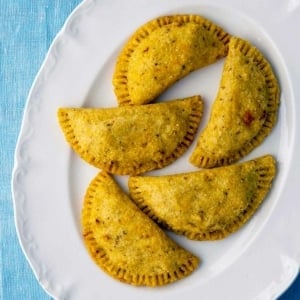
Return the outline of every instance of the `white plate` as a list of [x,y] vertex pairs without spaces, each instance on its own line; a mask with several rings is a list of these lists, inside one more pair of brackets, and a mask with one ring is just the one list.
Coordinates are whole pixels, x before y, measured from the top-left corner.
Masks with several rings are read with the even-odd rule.
[[[242,2],[237,0],[224,1],[220,0],[211,1],[181,0],[164,1],[158,0],[102,0],[96,1],[86,0],[74,11],[53,43],[46,59],[33,85],[28,99],[16,152],[12,186],[14,198],[16,225],[21,245],[39,282],[50,295],[57,299],[159,299],[237,299],[274,299],[286,289],[298,273],[300,258],[300,236],[297,232],[300,226],[300,202],[296,198],[297,184],[300,174],[299,163],[300,159],[299,120],[295,118],[300,112],[296,99],[300,99],[300,89],[295,80],[300,78],[298,52],[300,45],[296,30],[300,25],[300,2],[295,0],[286,1],[256,0]],[[255,216],[240,231],[221,241],[211,242],[197,242],[173,235],[178,242],[201,257],[203,262],[200,268],[187,278],[169,286],[154,289],[133,287],[119,282],[109,277],[92,262],[82,243],[79,220],[83,196],[89,183],[98,171],[81,160],[73,153],[65,141],[56,119],[56,111],[59,106],[113,106],[117,104],[112,89],[111,81],[116,55],[130,34],[139,26],[156,16],[176,13],[191,13],[203,15],[224,27],[228,32],[248,39],[263,51],[275,69],[282,89],[279,120],[272,133],[263,144],[244,159],[248,159],[267,153],[276,155],[279,171],[271,192]],[[198,94],[204,95],[206,111],[200,130],[206,122],[210,105],[215,97],[224,60],[184,78],[163,95],[161,99]],[[186,161],[194,144],[189,151],[174,164],[156,173],[182,172],[195,169]],[[118,177],[120,184],[126,189],[126,179]]]

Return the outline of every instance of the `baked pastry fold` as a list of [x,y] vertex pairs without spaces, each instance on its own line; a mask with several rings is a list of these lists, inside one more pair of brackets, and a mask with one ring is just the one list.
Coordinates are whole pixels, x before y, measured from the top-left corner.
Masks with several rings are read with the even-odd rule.
[[113,77],[114,90],[118,100],[119,104],[143,104],[151,102],[170,86],[191,72],[215,62],[226,55],[228,50],[229,35],[223,29],[212,22],[198,15],[175,15],[171,16],[163,16],[150,21],[139,28],[128,40],[121,51],[117,60]]
[[205,128],[198,139],[197,144],[190,158],[190,162],[197,167],[208,168],[227,165],[237,161],[253,150],[256,147],[269,135],[276,122],[279,104],[279,86],[276,78],[270,65],[261,52],[247,41],[235,37],[231,37],[229,45],[229,52],[226,59],[217,96],[212,106],[210,118]]
[[129,184],[130,195],[142,211],[162,226],[175,232],[194,240],[214,240],[223,238],[236,231],[250,219],[260,205],[270,189],[276,170],[275,161],[272,156],[267,155],[250,161],[223,167],[182,174],[155,177],[143,176],[130,177]]
[[112,177],[105,172],[101,172],[93,179],[88,188],[85,196],[81,219],[83,239],[89,253],[98,266],[111,276],[123,282],[135,285],[157,286],[167,284],[187,276],[196,269],[199,263],[199,259],[169,238],[152,220],[142,213],[124,192],[119,187]]
[[133,175],[164,167],[174,161],[185,152],[193,140],[203,113],[203,103],[200,95],[189,98],[141,106],[126,106],[111,108],[59,108],[58,113],[59,122],[66,139],[74,150],[82,159],[96,167],[111,173],[123,175],[129,174]]

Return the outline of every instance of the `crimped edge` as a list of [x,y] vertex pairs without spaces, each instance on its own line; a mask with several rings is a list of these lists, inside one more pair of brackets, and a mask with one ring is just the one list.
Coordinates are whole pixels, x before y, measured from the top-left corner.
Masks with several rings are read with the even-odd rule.
[[[197,15],[171,15],[169,16],[162,16],[148,22],[140,27],[129,39],[121,51],[118,57],[113,76],[113,81],[114,91],[118,101],[119,105],[135,104],[131,99],[128,89],[128,80],[127,78],[128,66],[131,56],[135,49],[143,39],[147,38],[151,33],[157,29],[172,23],[195,23],[203,26],[206,30],[215,34],[217,38],[227,46],[231,36],[220,27],[207,19],[201,16]],[[152,101],[153,99],[144,102],[144,104]]]
[[280,102],[280,88],[271,66],[259,50],[247,41],[235,37],[231,37],[229,48],[233,47],[246,56],[254,58],[255,64],[261,68],[264,72],[268,89],[269,89],[269,96],[267,105],[268,109],[266,116],[265,121],[262,125],[261,129],[254,138],[249,141],[244,147],[228,156],[218,158],[201,155],[197,155],[197,145],[192,153],[189,160],[195,166],[203,168],[209,168],[230,165],[245,156],[262,143],[265,138],[269,135],[276,123],[278,110]]
[[[204,104],[201,96],[196,95],[188,98],[173,100],[176,101],[191,101],[191,113],[188,120],[189,126],[187,131],[182,141],[179,141],[172,154],[159,161],[150,161],[146,164],[138,164],[134,165],[130,168],[121,166],[117,161],[112,161],[109,163],[103,163],[98,159],[91,155],[85,150],[81,146],[76,137],[72,128],[68,115],[63,108],[58,109],[58,119],[63,132],[67,141],[72,147],[75,152],[84,160],[95,167],[106,171],[113,174],[124,175],[135,175],[156,169],[160,169],[172,163],[186,151],[194,139],[202,117]],[[150,104],[154,106],[159,104]]]
[[[128,184],[131,198],[136,203],[139,208],[160,226],[177,234],[183,235],[192,240],[217,240],[222,239],[235,232],[239,229],[252,217],[263,201],[271,187],[273,178],[275,177],[276,171],[276,160],[270,155],[266,155],[257,159],[252,159],[258,164],[256,171],[259,176],[258,184],[256,192],[248,205],[239,216],[237,214],[235,221],[231,224],[227,225],[224,230],[207,231],[197,232],[175,229],[166,222],[158,217],[146,202],[143,197],[143,193],[135,183],[134,177],[130,177]],[[268,159],[270,162],[260,166],[259,161]]]
[[111,177],[107,172],[102,171],[92,180],[87,190],[84,200],[84,204],[82,210],[81,222],[83,230],[82,235],[85,245],[91,257],[98,266],[109,275],[122,282],[138,286],[148,286],[152,287],[165,285],[186,277],[194,271],[199,266],[199,260],[197,257],[190,253],[190,258],[186,262],[179,266],[177,270],[163,274],[148,275],[146,274],[131,274],[124,268],[114,265],[107,255],[105,249],[98,245],[93,235],[93,229],[90,222],[91,218],[91,210],[93,207],[93,199],[99,183],[106,182]]

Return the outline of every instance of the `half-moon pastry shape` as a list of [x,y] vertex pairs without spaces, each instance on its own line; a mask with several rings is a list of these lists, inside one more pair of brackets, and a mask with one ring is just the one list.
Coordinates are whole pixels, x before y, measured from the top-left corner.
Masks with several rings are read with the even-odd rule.
[[173,241],[149,218],[142,212],[137,207],[131,200],[119,187],[112,177],[105,172],[101,172],[93,179],[88,188],[85,197],[82,212],[82,226],[84,242],[93,260],[107,273],[111,276],[123,282],[135,285],[157,286],[167,284],[185,277],[195,270],[199,263],[199,259]]
[[131,197],[141,209],[145,213],[159,224],[168,229],[194,240],[212,240],[221,239],[236,231],[251,218],[266,196],[271,187],[272,181],[276,172],[275,160],[272,156],[268,155],[246,162],[224,167],[203,170],[195,172],[164,176],[153,177],[139,176],[130,178],[128,183]]
[[229,44],[229,52],[225,62],[219,90],[212,107],[210,119],[205,128],[198,139],[197,144],[190,158],[190,162],[196,166],[206,168],[228,165],[242,158],[260,144],[270,133],[276,122],[279,103],[279,87],[277,81],[270,65],[258,49],[253,46],[248,42],[239,38],[232,37]]
[[215,62],[226,55],[228,50],[229,35],[223,29],[212,22],[198,15],[175,15],[171,16],[163,16],[150,21],[139,28],[129,39],[121,51],[118,57],[113,77],[114,90],[118,100],[119,104],[144,104],[152,101],[171,85],[191,72]]
[[203,103],[200,95],[189,98],[141,106],[126,106],[111,108],[59,108],[58,113],[59,122],[66,139],[74,150],[83,159],[94,166],[113,174],[139,174],[148,171],[161,168],[171,163],[184,153],[193,140],[201,119],[203,108]]

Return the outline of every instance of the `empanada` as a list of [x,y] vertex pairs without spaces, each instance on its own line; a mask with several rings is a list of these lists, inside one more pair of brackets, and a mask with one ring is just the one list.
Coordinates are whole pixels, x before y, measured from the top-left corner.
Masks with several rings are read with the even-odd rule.
[[255,212],[271,188],[271,184],[276,172],[275,160],[272,156],[268,155],[246,162],[234,165],[182,174],[153,177],[138,176],[129,178],[129,186],[131,198],[135,201],[142,211],[163,226],[179,234],[182,234],[191,239],[198,240],[214,240],[223,238],[239,229]]
[[279,103],[279,86],[271,67],[259,50],[246,41],[232,36],[229,45],[229,52],[226,59],[219,89],[217,96],[212,108],[210,119],[206,127],[198,139],[197,145],[190,158],[190,162],[196,166],[207,168],[226,165],[233,163],[246,155],[256,147],[268,136],[276,122]]
[[215,62],[226,55],[228,50],[229,34],[209,20],[197,15],[175,15],[171,16],[163,16],[150,21],[139,28],[131,37],[122,49],[117,61],[113,77],[114,90],[118,100],[119,104],[142,104],[149,103],[174,83],[196,69],[203,67]]
[[93,180],[87,190],[82,211],[82,226],[84,242],[92,258],[103,270],[113,277],[124,282],[135,285],[157,286],[167,284],[182,278],[188,275],[196,269],[199,263],[199,259],[189,252],[181,247],[173,241],[149,218],[136,207],[136,206],[120,188],[110,175],[104,172],[100,172]]
[[185,99],[141,106],[127,106],[111,108],[59,108],[58,113],[59,122],[67,140],[75,151],[87,162],[110,173],[119,174],[137,174],[163,167],[171,163],[181,155],[186,150],[193,140],[201,118],[203,109],[203,102],[199,95]]

